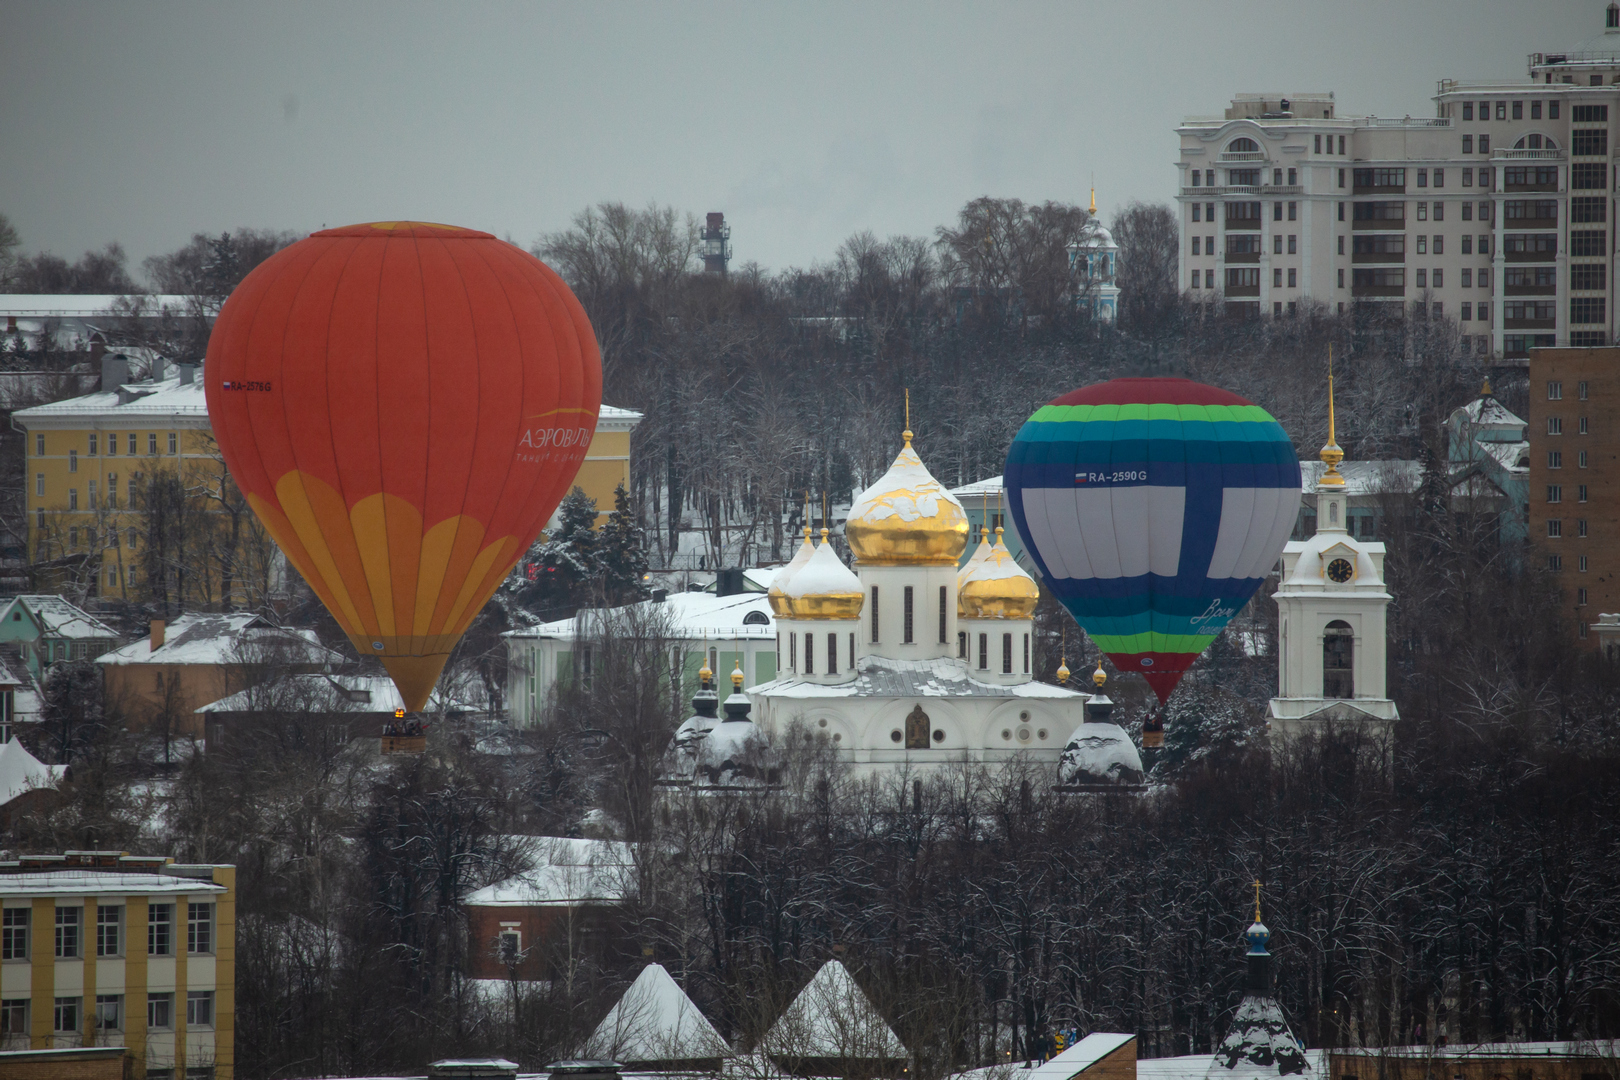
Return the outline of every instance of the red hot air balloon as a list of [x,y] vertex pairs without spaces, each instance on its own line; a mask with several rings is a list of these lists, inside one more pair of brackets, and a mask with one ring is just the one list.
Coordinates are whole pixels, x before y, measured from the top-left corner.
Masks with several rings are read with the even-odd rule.
[[484,232],[420,222],[377,222],[321,231],[273,255],[246,277],[227,300],[213,330],[206,361],[205,388],[212,427],[231,475],[267,529],[363,654],[379,657],[413,712],[423,709],[456,641],[547,522],[578,471],[594,432],[601,396],[600,353],[583,309],[564,282],[538,259]]

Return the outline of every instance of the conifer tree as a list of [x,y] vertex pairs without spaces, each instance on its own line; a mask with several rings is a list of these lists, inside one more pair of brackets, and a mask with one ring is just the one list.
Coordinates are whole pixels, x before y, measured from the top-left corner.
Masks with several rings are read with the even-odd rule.
[[605,595],[609,604],[622,604],[643,598],[646,594],[643,578],[648,568],[642,529],[632,508],[626,488],[621,482],[615,489],[615,506],[597,540],[597,557]]

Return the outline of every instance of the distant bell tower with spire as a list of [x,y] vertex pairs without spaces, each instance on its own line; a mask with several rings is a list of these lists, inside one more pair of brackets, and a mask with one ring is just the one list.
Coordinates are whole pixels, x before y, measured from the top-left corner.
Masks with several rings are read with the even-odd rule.
[[1345,479],[1338,468],[1345,455],[1337,443],[1331,351],[1329,355],[1329,434],[1319,456],[1327,468],[1315,485],[1318,498],[1317,531],[1309,540],[1288,542],[1283,553],[1281,583],[1273,597],[1279,608],[1279,689],[1268,710],[1271,737],[1284,740],[1313,731],[1357,732],[1368,737],[1387,756],[1388,741],[1399,713],[1386,692],[1387,608],[1391,600],[1384,578],[1385,545],[1356,538],[1347,531]]
[[1117,284],[1118,244],[1097,217],[1095,187],[1091,191],[1089,217],[1081,228],[1080,235],[1067,246],[1071,276],[1076,306],[1088,311],[1096,321],[1113,323],[1117,317],[1120,290]]

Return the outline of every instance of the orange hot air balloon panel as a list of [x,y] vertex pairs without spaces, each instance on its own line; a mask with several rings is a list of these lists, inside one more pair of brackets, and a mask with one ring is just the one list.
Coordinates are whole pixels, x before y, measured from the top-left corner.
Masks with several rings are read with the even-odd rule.
[[601,397],[601,358],[584,310],[562,280],[538,259],[484,232],[420,222],[381,222],[320,231],[272,256],[247,276],[226,302],[214,327],[206,359],[205,389],[213,431],[233,478],[265,526],[363,654],[380,657],[412,711],[423,708],[453,646],[555,510],[572,483],[593,435]]

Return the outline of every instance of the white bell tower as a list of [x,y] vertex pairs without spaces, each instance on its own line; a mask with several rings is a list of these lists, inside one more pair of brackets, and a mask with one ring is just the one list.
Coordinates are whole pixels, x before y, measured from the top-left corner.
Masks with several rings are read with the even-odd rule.
[[1398,716],[1395,704],[1387,695],[1386,652],[1386,611],[1391,600],[1383,576],[1385,545],[1356,539],[1347,532],[1347,487],[1338,467],[1344,456],[1335,439],[1330,358],[1330,432],[1320,456],[1327,468],[1317,484],[1317,533],[1308,540],[1288,542],[1282,557],[1282,580],[1273,598],[1279,606],[1279,695],[1270,702],[1269,723],[1272,736],[1284,740],[1310,731],[1356,730],[1385,747]]

